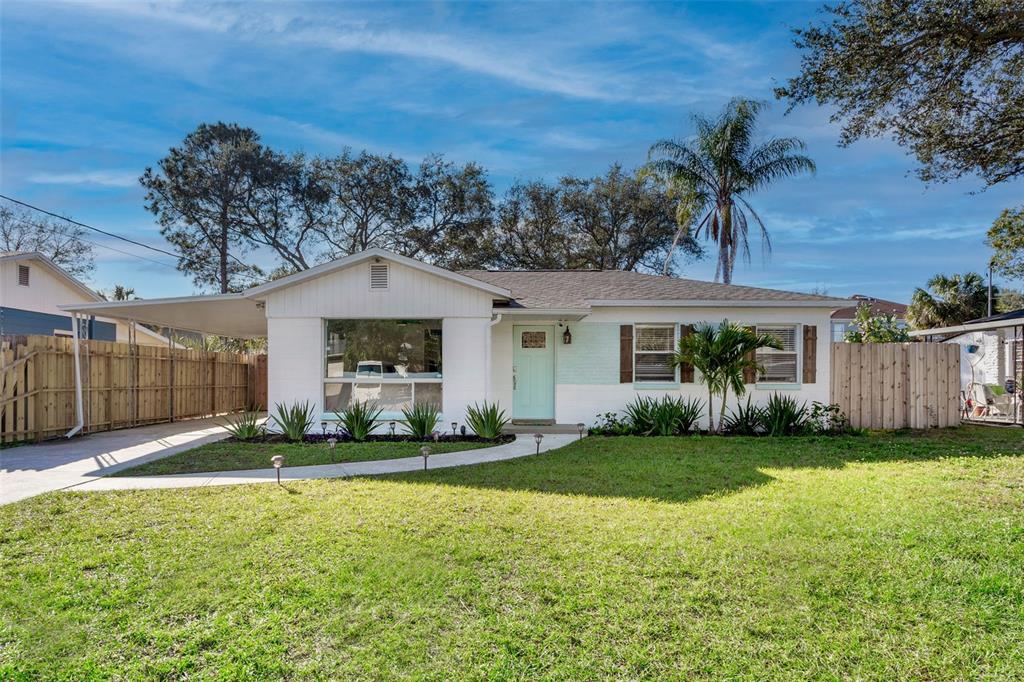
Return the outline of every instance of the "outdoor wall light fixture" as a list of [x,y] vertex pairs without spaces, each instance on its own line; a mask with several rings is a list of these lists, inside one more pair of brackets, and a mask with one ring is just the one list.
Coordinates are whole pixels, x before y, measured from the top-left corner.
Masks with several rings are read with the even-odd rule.
[[563,344],[568,345],[572,344],[572,336],[570,330],[567,325],[562,335]]
[[430,456],[431,452],[430,448],[427,446],[422,446],[420,450],[421,455],[423,458],[424,471],[428,470],[427,469],[428,457]]
[[534,436],[536,447],[536,454],[540,455],[539,454],[539,450],[544,437],[542,433],[536,433]]
[[284,455],[276,455],[271,458],[271,462],[276,471],[277,482],[280,486],[280,471],[283,464]]
[[581,422],[576,424],[579,433],[579,437],[581,441],[582,440],[584,433],[585,428],[585,424]]
[[457,422],[452,422],[451,425],[452,429],[453,437],[456,435],[458,424]]

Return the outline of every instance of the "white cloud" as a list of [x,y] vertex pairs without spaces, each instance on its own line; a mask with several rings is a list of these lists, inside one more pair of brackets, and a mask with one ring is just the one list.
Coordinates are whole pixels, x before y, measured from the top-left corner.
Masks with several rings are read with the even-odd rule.
[[132,187],[138,183],[139,174],[132,171],[87,171],[83,172],[73,172],[59,173],[43,172],[30,175],[26,180],[36,184],[71,185],[92,185],[108,187]]

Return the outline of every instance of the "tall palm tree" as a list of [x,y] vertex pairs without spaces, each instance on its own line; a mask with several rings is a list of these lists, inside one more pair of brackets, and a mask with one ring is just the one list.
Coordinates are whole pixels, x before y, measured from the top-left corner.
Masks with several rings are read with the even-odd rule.
[[[680,213],[677,240],[696,225],[696,237],[704,236],[718,245],[716,280],[731,284],[735,261],[740,252],[749,263],[749,230],[752,219],[760,229],[764,255],[770,254],[771,245],[766,226],[747,200],[747,196],[777,180],[807,171],[814,172],[816,167],[810,158],[799,153],[806,145],[797,138],[773,138],[761,144],[755,144],[753,138],[758,114],[767,106],[762,102],[738,98],[732,100],[718,118],[712,119],[699,114],[693,116],[697,134],[690,141],[661,140],[650,148],[648,169],[658,175],[670,192],[686,199],[688,205]],[[673,254],[671,250],[666,260],[665,273]]]
[[918,288],[914,290],[906,317],[913,328],[920,329],[958,325],[973,319],[984,317],[987,311],[987,287],[982,276],[977,273],[970,272],[949,276],[940,274],[933,277],[927,282],[927,289]]
[[745,394],[744,370],[760,369],[756,363],[755,355],[757,350],[763,348],[782,349],[779,339],[769,334],[758,334],[748,328],[723,320],[717,327],[708,323],[698,324],[691,333],[681,339],[671,362],[676,366],[689,363],[700,375],[701,380],[707,387],[709,396],[708,407],[709,431],[716,432],[712,403],[717,395],[721,397],[718,430],[720,430],[725,413],[727,398],[730,389],[738,398]]

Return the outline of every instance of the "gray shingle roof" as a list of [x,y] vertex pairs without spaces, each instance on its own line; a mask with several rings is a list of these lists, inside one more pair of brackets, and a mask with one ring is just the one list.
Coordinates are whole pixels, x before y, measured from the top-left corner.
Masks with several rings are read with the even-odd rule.
[[782,303],[794,301],[828,301],[845,302],[833,297],[761,288],[725,284],[624,271],[505,271],[465,270],[460,274],[511,290],[519,305],[529,308],[586,308],[591,300],[707,300],[777,302]]

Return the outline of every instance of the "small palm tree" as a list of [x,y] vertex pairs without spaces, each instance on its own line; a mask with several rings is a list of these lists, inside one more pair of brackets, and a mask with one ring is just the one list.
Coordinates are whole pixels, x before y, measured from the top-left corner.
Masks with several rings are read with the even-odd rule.
[[[728,392],[732,391],[738,398],[745,394],[744,370],[760,370],[755,359],[756,350],[763,348],[782,349],[778,339],[769,334],[758,334],[747,328],[724,320],[717,326],[702,322],[696,326],[693,332],[680,340],[672,361],[673,365],[691,364],[700,374],[701,380],[707,387],[709,395],[708,407],[710,432],[719,432],[725,414]],[[712,406],[716,396],[721,396],[718,430],[715,426]]]
[[956,325],[985,316],[987,309],[987,288],[983,278],[979,273],[970,272],[948,276],[940,274],[933,277],[927,283],[928,290],[918,288],[914,291],[907,313],[908,322],[916,329],[923,329]]
[[[663,140],[653,144],[649,153],[651,160],[645,169],[658,176],[671,194],[681,198],[677,242],[696,225],[696,237],[703,235],[717,244],[719,253],[715,279],[730,284],[736,259],[740,251],[749,262],[749,227],[752,219],[760,229],[765,254],[770,253],[771,243],[764,223],[745,197],[776,180],[807,171],[815,172],[815,164],[810,158],[799,153],[806,145],[797,138],[774,138],[755,146],[753,139],[757,115],[767,106],[761,102],[738,98],[731,101],[716,120],[695,114],[696,135],[692,141]],[[670,250],[665,263],[665,273],[674,254]]]

